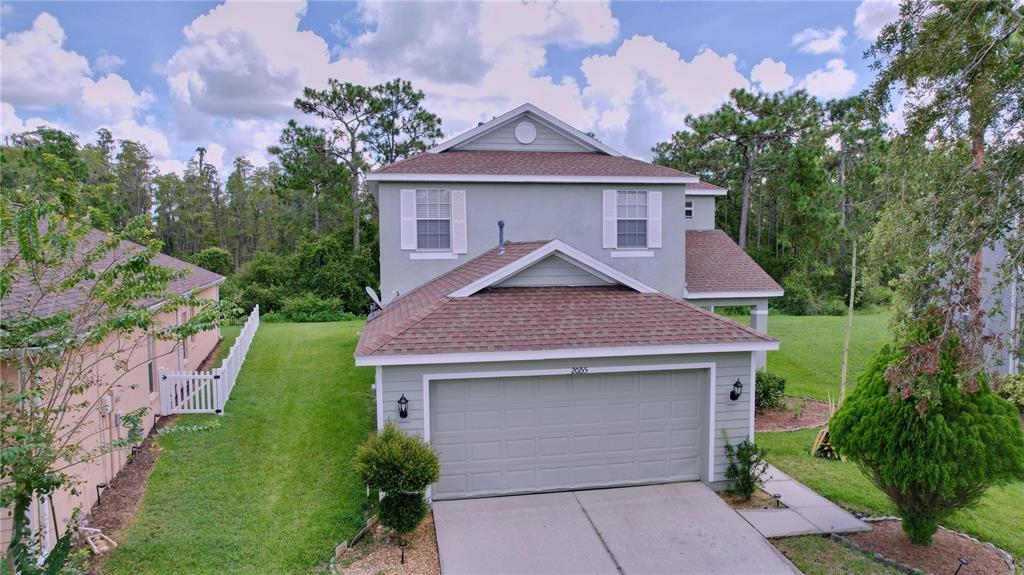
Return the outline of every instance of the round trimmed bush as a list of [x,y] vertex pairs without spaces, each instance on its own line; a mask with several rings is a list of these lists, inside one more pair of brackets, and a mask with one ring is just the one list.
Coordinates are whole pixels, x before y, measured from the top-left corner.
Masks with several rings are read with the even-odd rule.
[[355,470],[365,484],[386,493],[407,493],[422,492],[428,486],[438,480],[440,470],[438,457],[431,447],[421,439],[404,433],[392,422],[388,422],[380,432],[357,449]]
[[919,544],[930,544],[939,522],[951,512],[975,505],[989,486],[1024,479],[1024,439],[1018,414],[1010,404],[996,395],[984,380],[976,391],[962,390],[958,371],[959,359],[955,337],[951,337],[941,352],[937,371],[932,375],[926,375],[929,393],[927,410],[919,411],[920,398],[912,396],[904,398],[893,392],[885,376],[886,369],[901,362],[906,356],[902,346],[885,346],[877,353],[855,389],[829,423],[830,439],[842,455],[856,462],[868,478],[889,497],[902,517],[903,530],[912,541]]
[[380,522],[384,525],[403,535],[414,531],[427,514],[428,510],[427,503],[422,492],[414,493],[387,493],[380,502],[378,514]]

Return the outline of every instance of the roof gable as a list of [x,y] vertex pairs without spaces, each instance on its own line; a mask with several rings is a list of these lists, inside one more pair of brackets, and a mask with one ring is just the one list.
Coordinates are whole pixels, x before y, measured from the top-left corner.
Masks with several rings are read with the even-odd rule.
[[[623,156],[620,152],[602,143],[531,104],[527,103],[429,149],[429,153],[439,153],[448,150],[464,150],[561,151],[594,152],[615,156]],[[535,130],[534,137],[542,140],[532,139],[530,144],[522,144],[515,137],[514,132],[519,123],[524,121],[532,124]]]
[[659,293],[655,289],[607,265],[560,240],[552,240],[538,249],[450,293],[448,297],[457,298],[468,297],[488,287],[494,287],[538,264],[550,256],[555,255],[594,276],[604,279],[609,283],[619,284],[641,293]]
[[581,265],[557,252],[555,252],[507,278],[495,284],[495,287],[541,287],[564,286],[601,286],[616,285],[616,282],[606,275]]

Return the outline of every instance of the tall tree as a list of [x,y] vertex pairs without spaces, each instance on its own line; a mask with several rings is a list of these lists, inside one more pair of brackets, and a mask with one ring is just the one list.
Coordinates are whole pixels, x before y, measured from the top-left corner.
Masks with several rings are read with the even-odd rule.
[[422,91],[414,90],[410,82],[397,78],[373,87],[373,119],[364,136],[367,148],[376,165],[385,165],[426,150],[443,136],[440,117],[427,111],[422,105],[424,95]]
[[114,173],[116,184],[115,204],[117,208],[117,216],[114,227],[124,227],[130,219],[142,216],[148,223],[153,202],[153,179],[158,172],[152,163],[152,156],[144,145],[128,140],[120,140]]
[[688,116],[685,121],[687,130],[675,133],[670,142],[658,145],[655,149],[657,158],[663,163],[671,165],[681,160],[703,158],[728,150],[728,156],[742,158],[737,170],[740,174],[741,199],[740,216],[737,241],[741,247],[747,246],[752,193],[756,180],[771,165],[763,161],[762,156],[770,147],[795,143],[805,132],[819,128],[820,107],[805,91],[798,91],[788,95],[782,93],[768,94],[753,93],[737,88],[730,93],[730,100],[716,111],[698,117]]
[[[909,352],[900,369],[891,370],[891,381],[908,393],[915,393],[919,374],[933,364],[947,337],[957,335],[966,389],[973,388],[983,367],[984,348],[1001,343],[989,340],[981,307],[981,250],[1002,246],[1007,256],[992,269],[997,292],[1011,288],[1024,262],[1024,244],[1019,227],[1024,208],[1024,89],[1024,9],[1015,1],[964,2],[908,0],[902,4],[898,20],[885,27],[868,53],[879,73],[871,92],[883,110],[891,109],[895,93],[902,94],[907,128],[893,141],[892,153],[887,155],[886,181],[889,201],[872,243],[877,260],[897,261],[905,268],[899,282],[900,317],[908,324],[931,304],[940,304],[946,324],[938,340]],[[1019,332],[1001,344],[1017,346],[1023,334]]]
[[328,121],[329,125],[327,130],[331,135],[330,141],[333,145],[329,151],[348,168],[353,220],[353,249],[359,249],[362,217],[360,196],[363,172],[367,167],[361,144],[364,132],[368,128],[374,109],[374,96],[372,90],[364,86],[341,81],[331,78],[327,90],[318,90],[307,87],[303,89],[303,96],[295,100],[295,106],[298,110]]

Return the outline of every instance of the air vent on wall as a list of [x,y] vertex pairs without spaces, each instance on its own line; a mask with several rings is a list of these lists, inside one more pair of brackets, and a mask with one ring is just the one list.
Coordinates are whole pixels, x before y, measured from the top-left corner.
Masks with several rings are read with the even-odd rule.
[[521,121],[515,128],[514,133],[517,141],[524,145],[532,143],[536,137],[536,128],[531,122],[525,121]]

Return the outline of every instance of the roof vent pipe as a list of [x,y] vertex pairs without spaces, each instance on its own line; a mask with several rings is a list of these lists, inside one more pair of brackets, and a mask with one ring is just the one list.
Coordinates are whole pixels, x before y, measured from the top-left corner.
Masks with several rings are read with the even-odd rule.
[[505,223],[502,219],[498,221],[499,236],[498,251],[498,255],[504,255],[505,251],[504,244],[505,244],[504,235],[504,231]]

